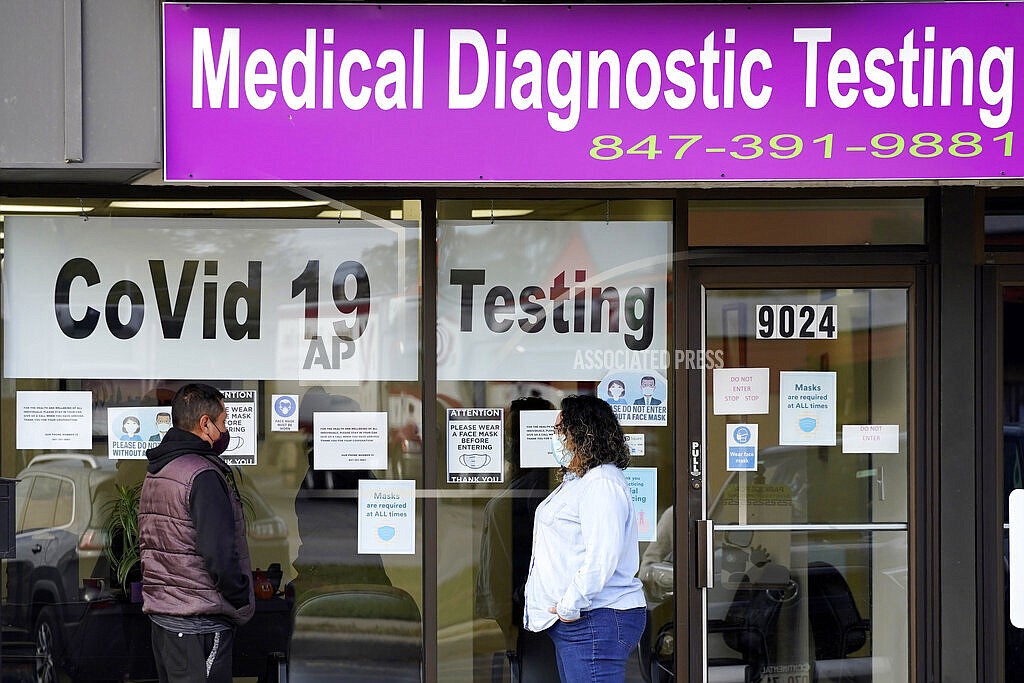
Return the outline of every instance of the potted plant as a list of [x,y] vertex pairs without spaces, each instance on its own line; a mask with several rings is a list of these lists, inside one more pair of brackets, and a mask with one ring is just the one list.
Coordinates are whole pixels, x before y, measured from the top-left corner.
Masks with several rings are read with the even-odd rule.
[[[115,484],[114,495],[105,508],[107,512],[106,529],[108,541],[106,551],[113,577],[133,602],[141,602],[142,575],[141,570],[141,552],[138,521],[139,505],[142,487],[142,481],[132,485]],[[247,495],[240,493],[239,498],[248,518],[252,519],[255,510],[251,501]]]
[[115,484],[115,497],[108,503],[106,527],[108,542],[106,551],[113,575],[117,582],[135,602],[141,601],[141,555],[138,520],[139,501],[142,487],[142,482],[132,485]]

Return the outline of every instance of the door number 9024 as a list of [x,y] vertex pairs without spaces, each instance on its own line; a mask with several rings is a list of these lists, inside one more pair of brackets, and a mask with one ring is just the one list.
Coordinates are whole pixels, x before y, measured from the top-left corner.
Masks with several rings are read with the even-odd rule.
[[837,305],[789,304],[756,305],[756,339],[837,339]]

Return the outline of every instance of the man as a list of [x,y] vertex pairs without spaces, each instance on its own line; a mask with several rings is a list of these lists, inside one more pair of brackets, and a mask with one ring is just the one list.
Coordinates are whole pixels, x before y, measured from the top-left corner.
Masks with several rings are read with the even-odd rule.
[[641,378],[640,386],[643,397],[635,400],[633,405],[651,405],[656,406],[661,404],[660,400],[653,397],[656,385],[656,379],[652,376],[645,376]]
[[153,646],[160,683],[203,681],[231,682],[233,631],[251,618],[255,607],[242,507],[230,469],[219,457],[229,442],[223,394],[206,384],[187,384],[178,391],[172,402],[173,425],[160,444],[147,451],[148,465],[140,500],[139,519],[143,576],[143,611],[151,616]]
[[172,418],[170,412],[163,411],[156,414],[155,421],[158,433],[150,436],[148,440],[152,442],[160,442],[172,425]]

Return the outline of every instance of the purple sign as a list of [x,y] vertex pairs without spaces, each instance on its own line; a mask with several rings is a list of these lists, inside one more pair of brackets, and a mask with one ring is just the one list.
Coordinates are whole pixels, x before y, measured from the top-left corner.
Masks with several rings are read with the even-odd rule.
[[1016,136],[1021,96],[1014,91],[1016,48],[1024,43],[1024,3],[924,3],[909,4],[524,6],[164,4],[165,176],[172,181],[411,183],[698,181],[1024,177],[1024,132]]

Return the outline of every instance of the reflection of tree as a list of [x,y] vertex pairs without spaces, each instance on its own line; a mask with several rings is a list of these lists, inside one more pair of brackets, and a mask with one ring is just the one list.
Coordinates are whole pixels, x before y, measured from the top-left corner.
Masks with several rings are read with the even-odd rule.
[[[669,246],[669,223],[632,223],[554,222],[547,225],[533,222],[472,225],[458,224],[440,227],[439,272],[445,273],[452,268],[454,262],[472,256],[473,267],[505,272],[522,264],[525,269],[536,271],[531,264],[549,264],[553,270],[563,256],[572,256],[573,263],[562,264],[568,267],[588,266],[588,279],[609,271],[611,275],[606,284],[615,284],[616,280],[632,283],[664,281],[667,275],[666,261],[659,257],[664,253],[666,260]],[[440,282],[442,293],[448,283]],[[464,262],[454,266],[465,266]],[[557,270],[548,274],[554,276]]]
[[[234,230],[221,227],[214,232],[209,228],[184,229],[165,236],[168,240],[187,245],[193,259],[218,259],[221,263],[220,279],[247,280],[246,259],[255,257],[264,260],[264,279],[267,265],[271,260],[288,280],[298,277],[310,259],[323,259],[325,254],[340,254],[320,264],[321,299],[332,311],[330,285],[336,268],[346,260],[358,261],[366,268],[371,280],[373,295],[406,295],[417,291],[419,279],[419,231],[412,228],[396,232],[361,221],[353,225],[328,221],[303,221],[295,223],[298,227],[289,228],[287,223],[276,221],[266,224],[255,221],[235,221],[240,229]],[[180,274],[180,264],[168,265],[169,286],[175,290]],[[404,238],[405,264],[395,263],[396,242]],[[398,277],[398,267],[404,267],[404,282]],[[155,230],[157,234],[171,232],[166,230]],[[352,231],[360,231],[354,240]],[[405,291],[397,288],[404,283]],[[282,295],[290,298],[290,291]]]
[[[438,253],[439,352],[441,365],[470,362],[469,358],[478,357],[478,362],[489,364],[500,363],[515,345],[519,344],[526,333],[519,326],[513,326],[508,334],[492,341],[506,346],[497,349],[491,345],[477,346],[465,344],[457,331],[461,325],[460,316],[469,313],[461,309],[462,287],[451,285],[449,273],[458,268],[482,269],[486,274],[484,286],[474,288],[474,304],[478,311],[485,293],[496,285],[511,286],[515,281],[508,281],[509,276],[520,277],[525,274],[541,272],[553,277],[558,273],[552,272],[572,237],[572,231],[553,229],[520,231],[515,224],[469,225],[459,223],[453,226],[441,226]],[[546,298],[551,282],[530,282],[545,289],[545,299],[541,304],[550,316],[551,304]],[[520,295],[520,287],[512,287],[513,298]]]
[[[468,226],[461,225],[441,230],[441,241],[444,248],[438,249],[438,268],[441,273],[449,271],[453,266],[453,261],[465,259],[466,255],[473,255],[473,267],[488,270],[494,269],[500,272],[507,270],[510,264],[548,263],[563,252],[571,235],[569,231],[553,229],[530,231],[530,239],[524,239],[524,234],[508,223],[492,225]],[[441,293],[451,289],[448,282],[439,282]],[[448,296],[457,297],[459,291],[451,291]]]
[[[371,291],[373,296],[418,296],[420,243],[418,237],[404,241],[403,245],[405,257],[403,262],[395,263],[395,249],[390,245],[379,245],[368,248],[361,254],[361,261],[371,278]],[[399,277],[398,269],[404,267],[404,278]]]

